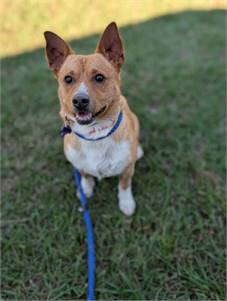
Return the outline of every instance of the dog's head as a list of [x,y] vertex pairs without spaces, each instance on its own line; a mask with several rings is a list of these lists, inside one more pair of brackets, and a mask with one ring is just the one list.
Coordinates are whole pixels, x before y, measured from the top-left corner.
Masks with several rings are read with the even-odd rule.
[[50,69],[54,72],[59,84],[59,95],[61,106],[61,116],[74,116],[79,124],[91,124],[95,119],[102,118],[109,113],[116,106],[120,99],[120,68],[124,61],[123,45],[118,32],[117,26],[114,22],[108,25],[101,37],[94,54],[88,55],[77,55],[70,47],[67,43],[54,33],[48,31],[44,33],[46,41],[46,54]]

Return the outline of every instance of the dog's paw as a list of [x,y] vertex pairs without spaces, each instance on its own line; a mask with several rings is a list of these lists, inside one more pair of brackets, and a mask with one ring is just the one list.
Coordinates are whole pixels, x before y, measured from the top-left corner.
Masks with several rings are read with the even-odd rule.
[[142,148],[140,144],[137,148],[137,160],[138,160],[143,157],[144,153],[143,149]]
[[119,191],[118,195],[119,201],[119,207],[120,209],[125,215],[130,216],[135,212],[136,207],[136,203],[133,197],[131,190],[131,186],[130,186],[126,189],[125,190],[123,189],[119,186]]
[[[84,192],[86,196],[86,197],[90,198],[93,194],[94,186],[95,186],[95,182],[94,178],[90,177],[82,177],[81,180],[81,184]],[[79,199],[80,195],[79,190],[77,190],[77,196]]]

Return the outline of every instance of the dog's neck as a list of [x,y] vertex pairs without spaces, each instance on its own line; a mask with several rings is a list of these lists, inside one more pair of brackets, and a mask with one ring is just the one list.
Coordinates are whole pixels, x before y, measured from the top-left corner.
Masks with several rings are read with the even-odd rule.
[[107,134],[113,126],[115,122],[115,117],[114,119],[110,118],[106,119],[104,119],[97,121],[94,122],[94,124],[88,125],[81,125],[76,122],[73,124],[72,129],[73,132],[76,132],[88,138],[96,139],[98,137],[107,135]]
[[81,135],[87,138],[92,139],[96,139],[102,136],[104,136],[108,134],[113,127],[119,115],[120,109],[119,107],[118,111],[111,114],[109,116],[98,119],[88,125],[81,125],[79,124],[74,116],[68,115],[66,117],[73,132],[79,133]]

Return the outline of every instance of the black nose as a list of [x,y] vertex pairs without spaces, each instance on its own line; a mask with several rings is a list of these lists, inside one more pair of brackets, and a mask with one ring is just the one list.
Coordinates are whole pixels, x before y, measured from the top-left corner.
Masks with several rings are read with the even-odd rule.
[[82,94],[78,94],[73,97],[72,102],[75,108],[79,110],[83,110],[87,108],[89,104],[89,97],[88,99],[87,95]]

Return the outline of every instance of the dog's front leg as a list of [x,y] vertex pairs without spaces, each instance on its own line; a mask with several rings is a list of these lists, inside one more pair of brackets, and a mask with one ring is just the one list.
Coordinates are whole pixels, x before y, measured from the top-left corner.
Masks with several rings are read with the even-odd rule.
[[[81,184],[84,192],[87,198],[91,197],[93,194],[94,187],[95,185],[95,181],[93,177],[87,174],[82,171],[80,172],[81,174]],[[79,198],[79,191],[77,191],[77,195]]]
[[136,206],[136,204],[133,196],[132,193],[131,187],[132,177],[134,173],[134,169],[135,165],[134,162],[127,167],[121,175],[118,189],[119,207],[120,209],[124,214],[129,216],[133,214],[135,210]]

